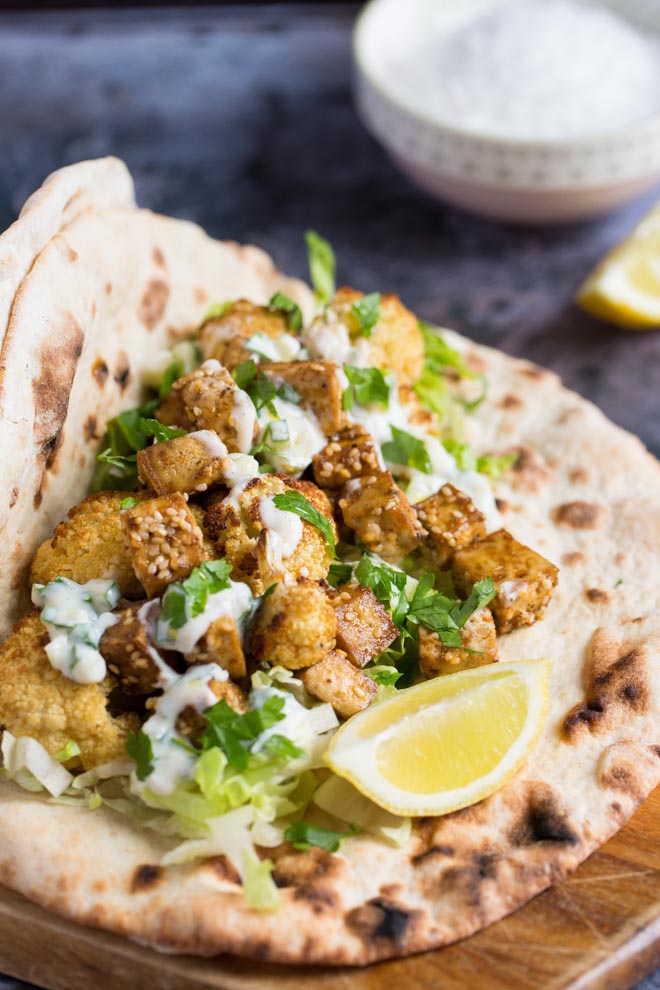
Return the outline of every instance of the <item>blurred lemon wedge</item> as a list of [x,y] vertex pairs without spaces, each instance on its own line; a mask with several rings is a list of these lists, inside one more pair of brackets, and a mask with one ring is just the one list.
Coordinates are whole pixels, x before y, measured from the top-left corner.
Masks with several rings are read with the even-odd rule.
[[630,236],[610,252],[580,287],[576,296],[578,304],[589,313],[625,328],[637,330],[653,329],[660,326],[660,203],[645,216]]
[[497,790],[518,770],[538,738],[547,714],[550,663],[545,659],[493,664],[433,679],[399,692],[397,696],[353,716],[337,731],[324,757],[331,769],[384,809],[401,816],[441,815],[474,804]]

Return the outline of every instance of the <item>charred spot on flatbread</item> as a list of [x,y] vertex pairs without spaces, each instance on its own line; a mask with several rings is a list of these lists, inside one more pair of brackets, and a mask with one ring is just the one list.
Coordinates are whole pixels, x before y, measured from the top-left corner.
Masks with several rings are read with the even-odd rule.
[[130,885],[131,893],[143,893],[150,890],[162,880],[164,873],[163,867],[155,864],[144,864],[139,866],[135,869],[131,878]]
[[13,486],[10,491],[9,496],[9,508],[11,509],[16,503],[18,499],[19,495],[19,489],[17,486]]
[[384,897],[376,897],[349,912],[345,917],[347,927],[365,941],[378,942],[384,940],[394,944],[400,950],[408,939],[411,927],[423,917],[422,912],[408,908]]
[[600,526],[605,510],[603,506],[581,500],[577,500],[572,502],[564,503],[556,507],[553,514],[555,522],[560,525],[564,525],[579,529],[596,529]]
[[157,266],[165,268],[166,266],[165,258],[160,248],[156,246],[152,252],[152,258],[154,262]]
[[238,871],[225,855],[218,855],[204,860],[204,867],[211,872],[215,878],[223,882],[239,885],[242,885],[242,880]]
[[455,850],[453,846],[441,843],[431,845],[426,849],[412,857],[411,861],[414,866],[421,866],[429,861],[444,859],[455,856]]
[[511,468],[511,476],[513,487],[531,492],[537,492],[541,486],[552,479],[553,473],[546,460],[539,451],[529,445],[520,445],[509,449],[505,453],[515,454],[516,458]]
[[528,786],[528,802],[522,817],[514,827],[511,837],[512,846],[527,846],[538,843],[574,844],[579,841],[578,836],[570,823],[569,816],[559,797],[547,783],[531,781]]
[[92,369],[92,375],[98,385],[101,387],[105,384],[109,374],[109,369],[105,361],[100,358],[94,362]]
[[603,629],[598,629],[594,635],[589,653],[586,675],[587,683],[586,700],[576,705],[565,718],[562,729],[564,738],[574,743],[585,729],[593,733],[605,732],[626,723],[631,715],[641,715],[648,710],[650,691],[647,653],[643,645],[630,648],[628,644],[619,642]]
[[601,786],[628,795],[636,804],[641,801],[649,789],[656,784],[658,776],[658,747],[641,748],[634,740],[624,738],[606,748],[601,757],[598,766],[598,781]]
[[562,565],[569,567],[580,565],[586,562],[586,557],[581,551],[572,551],[563,555],[562,560]]
[[142,295],[137,312],[138,320],[149,330],[153,330],[160,321],[165,311],[170,292],[168,284],[163,279],[153,279],[147,283]]
[[113,375],[114,380],[123,392],[126,388],[130,381],[130,364],[127,356],[124,351],[119,351]]
[[83,424],[83,432],[86,440],[90,441],[98,437],[97,430],[98,420],[95,414],[89,414],[86,418]]
[[288,844],[272,851],[270,858],[275,861],[273,873],[273,878],[278,887],[292,887],[317,881],[322,878],[329,878],[334,880],[344,872],[345,868],[343,861],[320,847],[313,847],[305,851],[292,851]]
[[608,592],[599,588],[590,588],[585,590],[585,596],[589,602],[602,605],[610,603],[611,599]]
[[506,394],[499,403],[501,408],[506,409],[517,409],[521,408],[525,405],[518,396],[511,394]]
[[583,484],[589,482],[589,475],[585,468],[580,467],[569,470],[568,476],[571,483],[576,484]]

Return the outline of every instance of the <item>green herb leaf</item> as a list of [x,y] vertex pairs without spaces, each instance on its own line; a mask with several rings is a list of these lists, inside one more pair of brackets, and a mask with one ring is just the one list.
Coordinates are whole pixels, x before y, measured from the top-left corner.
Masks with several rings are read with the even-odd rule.
[[288,327],[292,332],[297,333],[302,329],[303,323],[303,319],[301,310],[297,303],[281,292],[276,292],[270,300],[269,308],[285,314]]
[[313,230],[307,230],[305,236],[308,252],[308,260],[311,280],[317,297],[322,304],[327,304],[335,293],[335,274],[336,264],[334,252],[329,242]]
[[496,596],[497,592],[493,579],[489,577],[482,579],[474,584],[468,597],[460,606],[456,614],[456,621],[458,626],[462,628],[474,612],[488,604]]
[[[207,723],[202,743],[203,751],[218,746],[225,754],[229,763],[241,772],[248,768],[250,760],[249,744],[255,740],[267,729],[285,717],[283,711],[285,699],[277,695],[269,697],[262,707],[243,714],[236,712],[222,699],[203,713]],[[285,747],[275,742],[274,749],[281,752],[270,752],[275,756],[282,756]]]
[[339,849],[343,841],[360,833],[362,829],[354,823],[347,832],[337,832],[301,821],[294,821],[286,829],[284,835],[285,839],[291,842],[294,848],[300,850],[307,850],[314,846],[319,847],[329,852],[334,853]]
[[265,744],[264,749],[269,755],[286,760],[299,759],[305,756],[305,751],[293,743],[287,738],[278,734],[274,734],[268,738]]
[[123,510],[134,507],[139,504],[137,499],[132,496],[128,496],[120,502],[120,509]]
[[405,591],[408,576],[403,572],[389,566],[378,558],[365,553],[355,569],[354,578],[363,586],[371,589],[379,600],[389,611],[395,624],[401,627],[404,622],[409,606]]
[[392,440],[382,445],[382,455],[388,461],[398,465],[404,465],[418,470],[426,474],[431,474],[433,470],[432,464],[424,442],[411,434],[392,425]]
[[183,429],[165,426],[155,419],[140,417],[138,421],[138,430],[147,438],[153,437],[157,443],[165,442],[172,439],[187,435],[187,431]]
[[111,448],[108,448],[97,455],[96,461],[101,464],[106,464],[121,474],[126,474],[133,468],[136,463],[136,455],[121,455],[113,454]]
[[485,455],[479,456],[476,460],[476,470],[494,480],[498,479],[514,465],[519,455],[515,453],[500,455]]
[[223,316],[234,305],[234,301],[226,301],[221,303],[217,302],[212,304],[206,312],[202,319],[202,324],[211,319]]
[[364,296],[352,304],[352,310],[357,319],[358,319],[362,336],[369,338],[380,317],[380,311],[381,295],[377,291]]
[[492,578],[488,577],[476,582],[466,600],[462,603],[433,590],[434,580],[433,574],[425,574],[420,580],[410,605],[409,617],[417,621],[438,634],[443,644],[448,647],[461,648],[462,642],[460,631],[474,612],[485,605],[495,597],[496,591]]
[[130,757],[136,762],[136,775],[139,781],[143,781],[150,775],[154,768],[154,757],[152,743],[150,737],[140,729],[136,734],[133,730],[129,732],[126,741],[126,748]]
[[290,512],[297,515],[317,528],[325,538],[332,553],[335,554],[335,537],[332,524],[329,519],[315,508],[299,491],[288,491],[273,496],[273,504],[277,509]]
[[476,378],[475,374],[467,365],[461,354],[449,345],[431,324],[420,320],[419,325],[424,341],[427,369],[434,374],[442,374],[450,369],[457,373],[460,378]]
[[352,410],[354,398],[360,405],[368,406],[373,405],[385,407],[389,404],[390,387],[382,371],[377,368],[358,368],[344,364],[344,371],[349,382],[349,386],[344,393],[343,404],[345,410]]
[[169,625],[171,629],[179,629],[189,620],[203,613],[209,596],[230,587],[229,574],[232,566],[224,559],[205,562],[193,569],[189,577],[182,582],[175,582],[169,585],[162,598],[161,616]]
[[453,439],[445,439],[442,444],[448,452],[455,458],[459,470],[464,471],[474,471],[477,467],[477,460],[469,444]]
[[332,587],[336,589],[351,580],[353,573],[353,565],[336,560],[331,563],[327,579]]
[[192,341],[186,339],[174,347],[174,357],[164,374],[158,389],[158,396],[161,401],[170,392],[175,381],[195,368],[201,363],[202,355],[201,349]]
[[239,389],[245,390],[250,383],[254,380],[257,374],[257,365],[253,359],[248,359],[237,366],[232,372],[234,380]]
[[384,686],[394,686],[402,676],[402,672],[393,666],[385,665],[378,665],[372,668],[365,668],[364,673],[372,679],[376,684]]

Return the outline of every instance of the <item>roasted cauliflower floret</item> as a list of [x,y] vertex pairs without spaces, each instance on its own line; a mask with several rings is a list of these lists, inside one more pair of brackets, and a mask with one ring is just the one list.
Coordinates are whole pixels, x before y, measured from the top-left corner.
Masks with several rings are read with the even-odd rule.
[[198,368],[175,381],[172,387],[173,402],[180,397],[186,419],[193,422],[196,429],[214,431],[221,439],[230,453],[244,453],[250,450],[258,431],[258,426],[255,408],[249,396],[238,388],[231,375],[217,360],[211,359],[206,361]]
[[278,584],[270,595],[263,600],[253,622],[250,638],[250,651],[259,661],[296,670],[314,665],[334,648],[337,623],[335,612],[320,582],[300,577],[294,585]]
[[301,679],[308,692],[321,701],[330,703],[341,718],[348,718],[367,707],[376,695],[377,687],[374,681],[352,664],[343,652],[337,650],[329,653],[321,660],[302,672]]
[[337,621],[337,645],[356,667],[363,667],[392,643],[400,632],[372,590],[355,583],[342,586],[339,590],[328,593],[334,608]]
[[207,320],[201,328],[199,342],[205,358],[214,358],[231,371],[241,363],[254,355],[244,347],[245,342],[257,333],[263,334],[273,340],[289,330],[283,313],[264,306],[258,306],[246,300],[238,300],[221,315]]
[[121,502],[130,494],[139,501],[149,497],[151,493],[134,493],[106,491],[89,497],[69,511],[68,519],[58,525],[52,538],[42,544],[35,555],[30,574],[30,583],[47,584],[60,575],[82,584],[96,578],[111,579],[117,582],[124,597],[132,599],[143,597],[143,590],[132,566],[131,555],[123,537]]
[[326,446],[313,457],[312,468],[316,482],[321,488],[333,491],[339,490],[348,480],[378,473],[382,468],[378,448],[370,434],[361,425],[354,425],[337,433],[330,438]]
[[345,421],[345,413],[342,407],[343,391],[334,364],[322,361],[293,361],[289,362],[272,362],[263,366],[263,373],[277,385],[285,383],[292,387],[302,398],[302,406],[311,410],[318,420],[320,428],[324,434],[331,435],[341,429]]
[[107,696],[113,684],[110,678],[100,684],[79,684],[67,678],[51,666],[44,649],[49,640],[48,634],[37,612],[31,611],[20,620],[9,637],[0,646],[0,725],[16,736],[29,736],[37,740],[54,756],[72,739],[80,748],[79,764],[86,770],[126,755],[125,742],[129,731],[139,729],[139,719],[132,712],[112,718],[107,708]]
[[137,463],[140,480],[159,495],[167,495],[176,492],[199,493],[224,481],[227,469],[231,463],[227,458],[227,450],[216,434],[207,429],[151,445],[137,453]]
[[[425,356],[424,342],[416,316],[404,306],[396,295],[382,294],[380,298],[379,317],[368,338],[364,336],[354,305],[364,297],[363,293],[349,287],[343,287],[338,290],[324,313],[316,318],[305,334],[306,344],[312,353],[331,361],[336,359],[332,351],[340,352],[349,343],[359,347],[366,364],[396,372],[399,384],[412,384],[418,380],[422,372]],[[333,335],[336,337],[337,347],[332,346]]]
[[163,686],[163,673],[168,673],[168,663],[155,644],[151,633],[152,625],[150,620],[158,603],[134,604],[116,612],[117,621],[104,631],[99,642],[99,651],[107,662],[108,670],[116,675],[123,690],[128,694],[149,694]]
[[243,650],[239,628],[234,618],[230,616],[223,616],[213,621],[202,636],[198,640],[191,651],[184,656],[188,665],[214,663],[226,670],[231,678],[235,680],[240,680],[246,676],[247,670],[245,656]]
[[[262,595],[268,586],[286,575],[301,576],[317,579],[327,576],[332,557],[332,553],[322,533],[312,524],[300,519],[300,537],[293,548],[283,546],[277,530],[269,527],[263,517],[263,512],[272,513],[272,496],[292,491],[299,492],[323,515],[334,525],[331,508],[325,495],[312,483],[287,478],[277,475],[264,475],[250,480],[239,494],[228,501],[216,496],[211,500],[204,519],[205,530],[217,543],[219,555],[225,556],[232,566],[232,580],[247,582],[255,595]],[[287,512],[275,517],[275,521],[294,530],[299,524],[286,519]]]
[[522,626],[530,625],[542,617],[558,579],[558,568],[535,551],[517,541],[503,528],[454,553],[452,571],[455,587],[462,596],[467,597],[476,581],[489,576],[493,578],[497,591],[496,597],[489,603],[498,631],[505,633]]
[[161,593],[168,584],[186,577],[194,567],[199,565],[205,557],[203,535],[183,496],[179,493],[153,498],[123,512],[122,521],[135,572],[150,598]]
[[429,569],[441,569],[448,565],[454,552],[459,549],[486,535],[485,517],[476,507],[470,497],[447,482],[433,495],[414,506],[416,514],[428,537],[422,549],[422,560]]
[[367,549],[379,555],[388,562],[397,562],[418,547],[423,539],[423,532],[413,509],[405,495],[395,482],[389,470],[348,481],[343,488],[339,502],[344,521],[357,535]]
[[485,607],[473,613],[461,631],[462,648],[447,647],[442,642],[438,634],[420,625],[419,630],[419,658],[421,670],[428,679],[444,674],[492,663],[498,661],[498,649],[495,625],[490,611]]

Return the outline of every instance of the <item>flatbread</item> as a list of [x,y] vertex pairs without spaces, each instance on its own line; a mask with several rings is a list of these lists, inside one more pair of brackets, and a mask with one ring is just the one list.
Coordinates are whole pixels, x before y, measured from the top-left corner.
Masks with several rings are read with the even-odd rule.
[[[495,487],[505,527],[561,567],[559,585],[542,622],[499,638],[501,660],[547,656],[552,660],[551,708],[544,732],[522,772],[497,793],[475,806],[442,818],[418,820],[408,847],[396,850],[364,834],[345,841],[339,856],[317,849],[293,854],[285,847],[270,851],[284,906],[272,915],[248,909],[234,875],[222,860],[164,869],[159,861],[174,842],[137,827],[107,808],[92,812],[48,803],[7,783],[0,784],[0,881],[52,910],[85,924],[106,928],[162,950],[211,955],[225,951],[257,959],[292,963],[359,964],[440,946],[466,936],[505,915],[568,872],[623,825],[660,778],[660,618],[658,614],[657,567],[660,544],[660,467],[636,439],[608,422],[596,408],[562,386],[554,374],[450,334],[448,338],[490,377],[489,397],[472,421],[473,441],[479,450],[520,452],[516,469]],[[28,504],[15,535],[24,541],[15,562],[25,561],[51,524],[82,494],[90,474],[93,441],[83,442],[81,431],[89,414],[105,417],[135,401],[134,381],[122,393],[111,383],[105,408],[90,369],[103,348],[112,380],[122,350],[136,373],[145,342],[184,330],[200,316],[208,300],[195,302],[198,287],[211,295],[262,295],[277,278],[263,254],[215,245],[189,225],[130,211],[102,211],[51,242],[20,291],[11,323],[9,345],[30,360],[29,386],[48,327],[57,326],[59,353],[73,354],[82,328],[84,346],[70,389],[63,375],[57,394],[71,398],[63,423],[57,473],[39,457],[29,388],[22,389],[19,424],[8,424],[31,445],[22,460]],[[146,288],[157,279],[168,279],[167,311],[149,332],[137,313]],[[30,499],[40,478],[44,497],[35,518]],[[154,258],[155,246],[163,252],[165,268]]]

